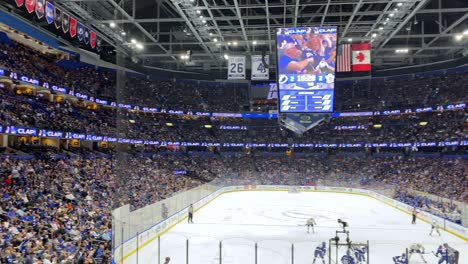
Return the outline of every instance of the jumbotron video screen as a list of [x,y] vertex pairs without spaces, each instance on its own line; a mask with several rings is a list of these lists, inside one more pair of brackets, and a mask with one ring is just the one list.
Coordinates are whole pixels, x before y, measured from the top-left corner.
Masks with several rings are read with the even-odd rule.
[[276,33],[277,37],[278,78],[279,104],[279,111],[283,113],[309,113],[332,112],[334,96],[337,34],[337,27],[305,27],[303,28],[278,28]]

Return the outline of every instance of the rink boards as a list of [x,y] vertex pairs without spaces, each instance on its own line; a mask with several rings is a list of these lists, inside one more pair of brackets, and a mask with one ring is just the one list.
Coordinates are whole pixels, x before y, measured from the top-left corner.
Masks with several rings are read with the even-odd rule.
[[[114,249],[114,258],[117,263],[122,263],[128,258],[158,238],[167,232],[179,223],[187,218],[189,208],[185,208],[164,221],[157,224],[136,236],[124,242],[124,244],[119,246]],[[354,188],[315,186],[299,186],[295,188],[300,192],[328,192],[361,195],[373,198],[389,206],[397,209],[407,214],[411,214],[413,207],[390,198],[384,195],[368,190]],[[252,191],[286,192],[290,190],[291,186],[257,185],[245,185],[241,186],[231,186],[222,188],[194,203],[194,208],[198,211],[219,196],[225,193],[235,192]],[[446,220],[423,211],[420,211],[417,218],[430,224],[434,220],[441,225],[443,230],[468,242],[468,228],[458,225]]]

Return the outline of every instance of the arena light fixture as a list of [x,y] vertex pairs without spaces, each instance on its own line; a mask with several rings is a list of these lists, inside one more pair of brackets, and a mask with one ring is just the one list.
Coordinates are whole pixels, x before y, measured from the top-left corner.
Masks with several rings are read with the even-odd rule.
[[206,24],[204,23],[208,22],[204,19],[202,21],[202,23]]
[[372,37],[376,38],[374,37],[377,37],[377,33],[373,33],[372,36]]
[[223,58],[224,56],[224,59],[228,60],[229,58],[228,54],[224,54]]
[[403,4],[404,3],[398,3],[397,6],[401,7]]
[[464,31],[463,34],[463,35],[467,36],[468,34],[468,29]]
[[131,39],[131,43],[134,44],[138,43],[137,42],[136,39]]
[[212,125],[207,125],[209,124],[205,125],[204,124],[204,128],[211,129],[212,127]]
[[110,22],[109,26],[112,28],[115,28],[116,27],[116,23],[114,22]]
[[214,34],[211,32],[210,31],[209,36],[212,36]]
[[374,124],[373,127],[377,129],[378,129],[382,128],[382,124]]
[[429,123],[427,121],[423,121],[418,124],[421,126],[425,126]]
[[252,43],[253,45],[257,45],[257,41],[253,41]]
[[[392,17],[396,14],[393,13],[390,13],[389,16]],[[389,20],[389,18],[386,19]]]
[[455,40],[459,41],[463,39],[463,35],[461,34],[459,34],[455,36]]
[[122,31],[121,34],[122,36],[126,36],[126,32],[124,31]]
[[143,44],[139,43],[136,43],[135,46],[138,50],[143,50],[144,48]]
[[197,14],[201,14],[201,10],[197,10],[196,12]]
[[235,40],[232,44],[235,46],[239,45],[238,44],[237,40],[236,42]]
[[348,38],[348,42],[352,42],[354,40],[352,38]]
[[379,26],[379,30],[383,30],[383,29],[382,25],[380,28]]
[[228,42],[227,45],[229,46],[233,43],[230,42]]
[[168,122],[167,121],[166,126],[171,127],[175,126],[173,124],[173,123]]

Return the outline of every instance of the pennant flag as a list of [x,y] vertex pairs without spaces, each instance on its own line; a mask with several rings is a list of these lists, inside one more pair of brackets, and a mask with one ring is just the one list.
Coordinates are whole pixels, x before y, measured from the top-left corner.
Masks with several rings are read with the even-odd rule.
[[77,32],[78,38],[78,40],[81,42],[83,42],[84,34],[84,27],[82,23],[78,22],[77,28],[78,34]]
[[89,44],[90,37],[90,33],[88,28],[86,26],[84,29],[84,40],[85,44]]
[[69,22],[69,15],[63,12],[62,19],[62,28],[64,33],[67,33],[69,30],[70,25]]
[[92,31],[90,33],[90,44],[93,49],[96,48],[96,32]]
[[338,46],[337,59],[337,72],[350,72],[351,70],[351,45],[349,44],[342,44]]
[[59,29],[61,27],[62,21],[62,11],[57,7],[55,7],[54,16],[54,23],[56,28]]
[[52,24],[54,21],[54,5],[48,1],[46,3],[45,14],[46,12],[46,21],[47,19],[48,24]]
[[77,30],[77,23],[76,19],[70,16],[69,21],[70,27],[69,32],[70,30],[70,35],[72,38],[76,36]]
[[45,9],[45,0],[37,0],[35,11],[38,18],[40,19],[44,17]]
[[352,50],[352,70],[353,72],[360,71],[370,71],[371,69],[371,55],[370,51],[371,47],[370,43],[363,43],[361,44],[352,44],[351,48]]
[[25,5],[27,10],[29,13],[33,13],[35,11],[36,1],[37,0],[26,0],[26,1]]
[[20,7],[24,5],[24,1],[26,0],[15,0],[17,6]]

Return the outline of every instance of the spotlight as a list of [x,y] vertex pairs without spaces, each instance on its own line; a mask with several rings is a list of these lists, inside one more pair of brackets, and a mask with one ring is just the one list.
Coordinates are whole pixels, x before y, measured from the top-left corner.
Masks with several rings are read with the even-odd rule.
[[126,36],[126,32],[124,31],[122,31],[121,34],[122,36]]
[[218,40],[219,39],[215,38],[214,37],[213,42],[218,42]]
[[377,35],[378,34],[374,33],[373,32],[372,37],[376,38],[374,37],[377,37]]
[[389,16],[392,17],[394,16],[394,13],[390,13]]
[[455,36],[455,38],[458,42],[459,41],[463,39],[463,35],[461,34],[459,34]]
[[109,26],[112,28],[115,28],[116,27],[116,23],[114,22],[110,22]]
[[399,6],[399,7],[403,5],[403,3],[398,3],[397,6]]
[[224,54],[223,58],[224,56],[224,59],[228,60],[229,58],[230,57],[226,54]]
[[257,41],[253,41],[252,43],[253,45],[257,45]]
[[237,46],[238,44],[237,40],[236,42],[235,40],[233,43],[234,46]]
[[134,44],[138,43],[137,42],[135,39],[131,39],[131,43]]
[[143,50],[144,48],[143,44],[139,43],[138,43],[134,46],[139,50]]
[[197,14],[201,14],[201,11],[199,10],[196,11]]
[[227,45],[229,46],[233,43],[230,42],[228,42]]
[[383,30],[383,27],[379,27],[379,30]]
[[352,38],[348,38],[348,42],[352,42],[354,40]]
[[204,19],[203,18],[202,23],[206,23],[206,20]]

